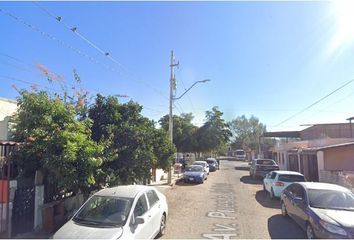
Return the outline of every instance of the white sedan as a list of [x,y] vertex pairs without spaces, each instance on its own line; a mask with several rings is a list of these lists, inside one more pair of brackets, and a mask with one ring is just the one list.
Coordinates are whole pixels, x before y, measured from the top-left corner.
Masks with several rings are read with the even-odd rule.
[[298,172],[292,171],[286,171],[276,170],[278,171],[273,171],[268,173],[263,180],[263,190],[269,192],[270,196],[270,198],[280,197],[283,190],[289,185],[294,182],[304,182],[306,181],[304,175]]
[[139,185],[130,185],[128,186],[120,186],[101,190],[88,199],[80,208],[71,219],[54,234],[53,239],[147,239],[151,239],[164,234],[166,226],[166,221],[168,214],[168,208],[166,198],[161,192],[152,187]]

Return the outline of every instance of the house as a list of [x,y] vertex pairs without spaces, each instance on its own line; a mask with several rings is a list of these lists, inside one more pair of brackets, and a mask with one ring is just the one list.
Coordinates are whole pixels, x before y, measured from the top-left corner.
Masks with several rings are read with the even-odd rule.
[[301,172],[305,176],[308,181],[318,181],[339,184],[354,190],[354,141],[351,124],[349,123],[337,123],[335,124],[319,124],[313,125],[301,131],[293,132],[273,132],[265,133],[262,137],[275,137],[279,139],[273,149],[273,154],[281,170],[289,170]]
[[11,166],[12,166],[9,162],[8,157],[12,150],[16,147],[16,143],[9,140],[9,121],[11,116],[16,112],[17,108],[17,102],[9,99],[0,98],[0,238],[9,238],[10,234],[10,228],[9,207],[9,202],[11,202],[11,193],[10,189],[11,183],[9,180],[13,177],[13,172]]
[[13,100],[2,98],[0,98],[0,141],[3,140],[9,140],[9,121],[11,116],[16,112],[17,108],[17,102]]

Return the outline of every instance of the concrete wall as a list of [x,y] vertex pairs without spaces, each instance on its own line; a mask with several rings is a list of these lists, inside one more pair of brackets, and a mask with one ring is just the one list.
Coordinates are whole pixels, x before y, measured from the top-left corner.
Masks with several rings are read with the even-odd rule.
[[16,101],[11,100],[7,99],[0,98],[0,140],[7,140],[9,139],[8,132],[8,124],[10,117],[11,116],[15,113],[17,109],[17,105]]
[[344,146],[332,148],[325,149],[323,150],[324,154],[324,170],[341,171],[339,170],[348,171],[354,171],[354,145],[350,145],[348,146]]
[[[348,123],[340,123],[338,124],[323,124],[315,125],[301,131],[300,134],[301,139],[307,140],[325,138],[327,137],[332,138],[349,138],[351,137],[350,128],[350,124]],[[352,123],[352,127],[353,135],[351,136],[354,136],[354,123]]]
[[354,171],[329,171],[324,170],[320,171],[320,182],[323,182],[337,184],[345,187],[348,188],[354,192]]

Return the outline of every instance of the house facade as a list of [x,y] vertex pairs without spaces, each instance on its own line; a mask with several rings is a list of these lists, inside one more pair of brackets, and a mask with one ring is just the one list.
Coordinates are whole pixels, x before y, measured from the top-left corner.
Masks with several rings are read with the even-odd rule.
[[2,98],[0,98],[0,141],[3,140],[9,140],[9,121],[11,116],[16,112],[17,108],[17,102],[13,100]]
[[350,189],[354,190],[354,138],[352,138],[352,128],[349,123],[340,123],[338,124],[320,124],[314,125],[295,134],[293,132],[287,135],[286,132],[273,132],[264,135],[273,137],[280,136],[284,139],[282,141],[278,141],[273,150],[273,155],[282,170],[288,170],[302,172],[308,181],[315,181],[333,183],[345,186]]

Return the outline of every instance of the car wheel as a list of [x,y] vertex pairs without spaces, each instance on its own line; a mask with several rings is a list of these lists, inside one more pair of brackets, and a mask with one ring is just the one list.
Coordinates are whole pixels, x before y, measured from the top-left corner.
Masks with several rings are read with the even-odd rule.
[[164,213],[161,218],[160,226],[160,230],[158,234],[158,237],[160,237],[164,235],[165,234],[166,226],[166,216]]
[[275,198],[274,194],[273,189],[271,189],[270,194],[270,199],[274,199]]
[[307,223],[306,230],[306,234],[308,239],[315,239],[315,237],[313,229],[310,223]]
[[283,201],[281,201],[281,213],[283,217],[286,217],[288,214],[286,208],[286,207]]

